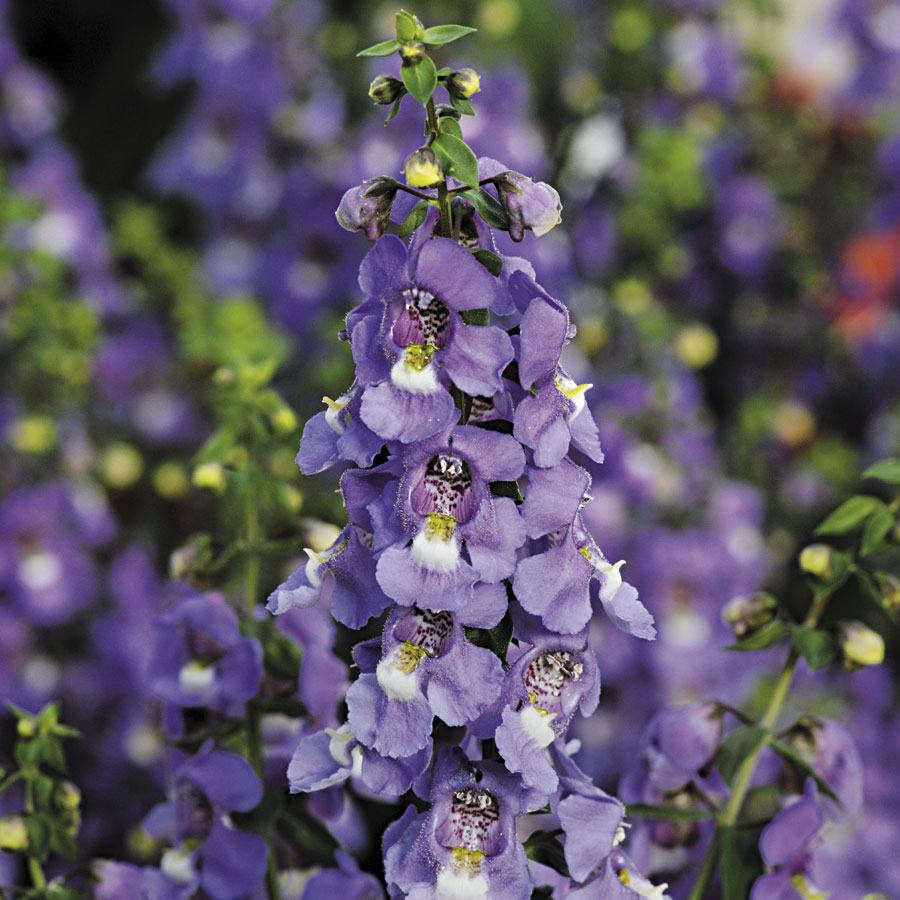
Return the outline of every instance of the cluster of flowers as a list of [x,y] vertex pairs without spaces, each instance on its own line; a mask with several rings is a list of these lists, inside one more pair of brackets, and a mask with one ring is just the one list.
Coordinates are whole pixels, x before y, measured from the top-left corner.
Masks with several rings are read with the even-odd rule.
[[[602,460],[597,429],[583,397],[589,385],[577,385],[560,366],[560,354],[575,333],[566,307],[538,285],[533,268],[521,258],[498,256],[491,231],[467,200],[453,199],[453,216],[464,224],[457,237],[447,237],[433,204],[408,244],[393,235],[380,236],[360,267],[359,285],[366,299],[348,314],[344,338],[350,342],[357,371],[354,386],[306,424],[298,457],[302,471],[312,474],[341,460],[357,464],[340,477],[348,525],[325,553],[313,553],[269,599],[274,614],[327,601],[336,620],[355,630],[389,610],[380,637],[359,642],[353,652],[360,674],[346,691],[347,723],[303,738],[287,770],[292,791],[312,792],[352,779],[362,791],[388,800],[411,788],[430,808],[420,813],[413,804],[384,835],[385,868],[389,887],[408,896],[525,897],[551,873],[526,861],[515,819],[545,808],[561,828],[570,877],[605,896],[644,891],[644,883],[621,852],[623,806],[594,786],[572,761],[566,739],[573,717],[594,712],[600,689],[597,655],[587,629],[595,603],[626,633],[653,638],[652,618],[585,528],[581,512],[590,503],[590,475],[575,459]],[[557,192],[490,159],[480,159],[479,176],[500,181],[497,198],[511,221],[540,235],[560,221]],[[337,213],[340,224],[378,237],[392,206],[367,183],[346,193]]]

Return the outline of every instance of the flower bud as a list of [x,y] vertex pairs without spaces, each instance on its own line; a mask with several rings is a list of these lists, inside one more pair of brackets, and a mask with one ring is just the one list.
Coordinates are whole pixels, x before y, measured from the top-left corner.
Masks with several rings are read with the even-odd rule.
[[525,230],[530,230],[538,237],[544,235],[561,222],[561,212],[562,206],[559,194],[554,188],[543,182],[537,182],[517,172],[505,171],[496,176],[496,182],[501,202],[509,219],[509,233],[512,239],[517,242],[523,240]]
[[178,462],[165,462],[158,466],[153,475],[153,485],[156,491],[163,497],[167,499],[177,499],[184,496],[187,492],[189,485],[186,473],[183,467]]
[[374,104],[386,105],[390,105],[405,93],[405,88],[402,81],[394,77],[382,74],[377,76],[371,83],[368,90],[368,95]]
[[367,180],[361,184],[345,192],[335,214],[338,224],[347,231],[363,231],[369,240],[375,241],[382,235],[388,222],[397,187],[393,179],[380,177]]
[[421,147],[408,156],[404,164],[404,174],[407,184],[413,187],[428,187],[436,184],[443,180],[444,175],[433,151],[426,147]]
[[844,664],[847,669],[852,670],[868,666],[880,665],[883,661],[885,653],[884,641],[880,635],[859,621],[841,622],[840,629],[840,645],[844,655]]
[[123,442],[115,442],[107,447],[101,456],[100,465],[102,477],[106,484],[115,489],[121,490],[131,487],[140,478],[143,471],[143,459],[139,451],[133,445]]
[[8,815],[0,817],[0,850],[15,851],[21,851],[28,848],[28,832],[24,818],[20,815]]
[[889,573],[884,573],[880,572],[875,575],[881,593],[882,601],[882,605],[889,614],[894,615],[900,610],[900,579]]
[[219,462],[206,462],[194,469],[192,476],[192,484],[197,488],[206,489],[210,489],[218,493],[224,493],[227,483],[224,467]]
[[55,445],[57,437],[57,430],[56,423],[49,417],[42,415],[26,416],[14,423],[9,432],[11,445],[19,452],[31,454],[39,454],[49,451]]
[[282,434],[289,434],[295,430],[297,426],[297,419],[296,415],[290,407],[284,406],[272,413],[271,418],[272,424],[276,431]]
[[731,629],[736,638],[742,638],[754,634],[775,619],[777,608],[777,601],[770,595],[762,592],[751,596],[736,597],[727,603],[722,612],[722,619]]
[[37,730],[34,720],[30,718],[22,717],[17,721],[17,732],[20,737],[26,738],[30,738],[35,735]]
[[205,564],[211,557],[209,535],[200,534],[192,537],[183,545],[172,552],[169,558],[169,575],[174,580],[180,580],[184,579],[193,573],[199,565]]
[[81,801],[81,792],[77,786],[71,782],[67,781],[59,783],[55,790],[54,798],[56,803],[59,808],[67,810],[75,810],[79,808]]
[[453,72],[447,77],[446,86],[449,94],[453,97],[464,99],[468,99],[474,94],[480,91],[480,78],[477,72],[470,68],[464,68]]
[[400,53],[402,60],[402,65],[406,66],[415,65],[422,61],[425,55],[425,49],[423,44],[415,41],[401,44]]
[[799,556],[799,563],[801,570],[820,578],[828,578],[832,572],[832,549],[827,545],[819,543],[809,545],[802,550]]

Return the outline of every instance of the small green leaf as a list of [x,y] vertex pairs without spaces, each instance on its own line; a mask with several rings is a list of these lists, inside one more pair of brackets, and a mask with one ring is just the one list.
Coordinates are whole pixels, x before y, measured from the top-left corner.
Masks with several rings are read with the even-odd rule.
[[503,262],[502,258],[497,254],[484,248],[477,248],[472,251],[474,257],[495,277],[499,276],[502,270]]
[[860,551],[862,556],[868,556],[879,548],[894,525],[894,516],[886,505],[881,503],[879,507],[867,520],[863,530]]
[[458,120],[450,116],[443,116],[438,119],[439,124],[439,128],[442,134],[449,134],[463,141],[462,131]]
[[52,835],[53,822],[52,817],[45,813],[34,813],[26,816],[26,825],[29,841],[29,855],[36,858],[43,863],[48,857]]
[[453,69],[445,66],[437,70],[438,78],[444,78],[452,73]]
[[840,535],[848,533],[861,525],[863,521],[877,509],[880,503],[875,497],[864,495],[857,495],[850,498],[834,510],[819,526],[814,533],[818,535]]
[[716,752],[715,761],[717,768],[724,779],[731,784],[738,771],[742,762],[762,745],[766,738],[766,732],[758,726],[753,725],[739,726],[727,735]]
[[479,326],[485,326],[490,324],[490,313],[488,309],[480,309],[462,310],[459,314],[461,319],[465,324]]
[[477,160],[472,150],[460,139],[450,134],[442,133],[432,142],[432,148],[438,155],[444,169],[457,180],[474,188],[478,186],[479,177]]
[[813,778],[820,791],[839,804],[842,805],[840,800],[828,783],[795,751],[790,746],[773,740],[770,745],[774,751],[791,764],[805,777]]
[[804,626],[798,626],[794,631],[793,644],[812,670],[817,670],[829,664],[835,657],[834,641],[832,635],[825,631]]
[[437,84],[437,75],[434,63],[427,55],[420,62],[410,65],[401,66],[401,76],[405,86],[411,95],[417,99],[424,105],[430,99]]
[[371,46],[357,53],[356,57],[381,57],[388,56],[400,49],[400,43],[395,39],[390,39]]
[[505,660],[509,644],[512,637],[513,626],[511,614],[507,612],[498,624],[488,631],[491,648],[495,654],[502,660]]
[[522,502],[523,498],[520,487],[516,481],[494,481],[489,484],[491,496],[510,498],[517,502]]
[[422,38],[423,43],[429,48],[433,48],[440,47],[476,31],[477,29],[471,27],[452,24],[434,26],[426,29]]
[[473,105],[469,99],[450,96],[450,102],[454,109],[464,115],[475,116],[476,112]]
[[422,224],[426,216],[430,201],[420,200],[412,209],[404,219],[399,228],[399,236],[404,237],[409,235]]
[[417,39],[419,31],[419,27],[414,17],[404,10],[399,10],[395,16],[395,24],[397,39],[401,42],[409,42]]
[[501,204],[485,190],[479,188],[464,191],[463,196],[471,202],[486,223],[491,227],[506,231],[509,226],[508,218]]
[[738,640],[725,649],[733,651],[754,651],[767,648],[784,639],[790,632],[788,625],[782,620],[776,618],[755,632]]
[[395,118],[399,111],[402,99],[402,95],[394,101],[388,114],[384,122],[384,125],[387,125]]
[[741,900],[749,896],[753,883],[764,871],[763,863],[757,846],[762,828],[746,828],[724,827],[719,832],[719,852],[722,881],[722,892],[723,900]]
[[889,458],[875,463],[866,469],[862,474],[862,479],[872,479],[892,484],[900,484],[900,458]]
[[685,808],[673,806],[637,803],[626,805],[626,816],[634,818],[644,818],[671,821],[700,821],[713,818],[714,813],[708,809]]

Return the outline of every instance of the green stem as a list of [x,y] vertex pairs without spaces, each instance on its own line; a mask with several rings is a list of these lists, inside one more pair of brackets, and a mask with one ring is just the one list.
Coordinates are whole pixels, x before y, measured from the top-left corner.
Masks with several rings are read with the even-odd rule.
[[[437,185],[438,197],[438,206],[440,217],[440,232],[447,237],[453,237],[452,209],[450,193],[447,188],[446,179]],[[435,104],[432,96],[426,104],[426,132],[429,144],[440,134]]]
[[[246,540],[249,550],[247,558],[245,595],[245,615],[252,620],[255,614],[259,590],[260,572],[260,558],[257,548],[260,542],[260,531],[259,512],[252,478],[247,487],[245,512],[246,528]],[[248,759],[260,778],[264,778],[264,763],[259,711],[252,699],[247,705],[247,743]],[[269,832],[267,828],[263,834],[267,847],[266,887],[269,900],[280,900],[280,890],[278,879],[277,861]]]
[[[35,889],[41,891],[46,890],[46,880],[39,860],[35,857],[29,854],[27,858],[27,865],[32,883]],[[26,781],[25,794],[25,811],[30,814],[35,811],[33,787],[33,783],[30,779]]]
[[[759,760],[786,701],[800,655],[796,648],[792,647],[777,680],[759,725],[768,735],[743,761],[737,771],[732,792],[718,820],[716,831],[705,856],[699,873],[688,900],[702,900],[709,881],[714,874],[719,839],[723,829],[734,827],[738,819],[751,784]],[[830,598],[830,593],[824,593],[815,599],[804,621],[804,627],[815,628]]]

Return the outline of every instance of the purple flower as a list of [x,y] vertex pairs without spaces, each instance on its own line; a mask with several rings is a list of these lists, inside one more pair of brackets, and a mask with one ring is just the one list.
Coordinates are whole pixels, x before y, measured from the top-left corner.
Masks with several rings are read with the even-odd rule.
[[[498,696],[504,679],[502,665],[495,653],[470,643],[463,634],[463,625],[473,624],[464,612],[458,616],[446,611],[435,611],[413,607],[395,609],[385,624],[382,653],[373,673],[365,671],[347,692],[348,720],[352,733],[360,742],[387,757],[407,757],[425,747],[430,740],[433,717],[437,716],[450,726],[464,725],[476,719]],[[481,590],[500,595],[492,604],[501,617],[505,606],[505,590],[502,586],[484,585]]]
[[175,771],[169,801],[153,808],[144,823],[144,828],[151,836],[167,840],[174,846],[163,855],[160,867],[167,880],[187,889],[186,897],[201,889],[215,900],[245,896],[262,880],[266,862],[266,845],[260,836],[238,830],[230,823],[229,814],[234,811],[247,812],[256,807],[262,798],[262,785],[248,762],[236,754],[213,749],[211,740],[193,757],[187,760]]
[[[494,734],[496,745],[510,771],[520,773],[525,785],[548,794],[558,789],[558,777],[547,748],[559,737],[565,734],[575,713],[588,716],[596,709],[600,692],[600,678],[594,654],[587,648],[587,633],[566,636],[531,630],[507,674],[500,703],[500,723]],[[489,719],[478,723],[482,730]]]
[[458,749],[444,749],[439,752],[430,778],[423,777],[416,786],[417,793],[432,804],[427,812],[417,814],[412,806],[384,833],[385,879],[391,891],[410,898],[459,897],[488,897],[500,900],[527,900],[531,892],[531,882],[523,849],[516,839],[515,818],[540,804],[540,799],[522,788],[521,781],[492,761],[469,762]]
[[348,316],[347,326],[357,367],[357,377],[365,387],[360,412],[365,425],[385,439],[408,443],[425,439],[449,427],[458,415],[448,388],[448,380],[470,395],[490,396],[502,389],[501,373],[514,356],[510,337],[498,326],[465,324],[460,314],[466,311],[494,307],[500,284],[465,248],[447,238],[434,238],[409,251],[397,237],[384,236],[376,244],[361,264],[359,282],[369,299]]
[[798,895],[817,895],[818,891],[806,880],[810,857],[810,849],[824,822],[824,815],[816,797],[814,782],[810,778],[803,796],[781,810],[763,830],[759,842],[759,850],[766,867],[771,870],[756,880],[751,893],[751,900],[794,899]]
[[220,594],[209,593],[198,595],[189,594],[172,609],[160,616],[155,625],[156,633],[150,665],[151,692],[165,701],[180,707],[204,707],[228,715],[243,717],[246,702],[256,694],[262,677],[262,649],[257,639],[241,637],[237,615]]
[[345,192],[335,213],[339,225],[347,231],[364,231],[369,241],[376,241],[383,233],[390,216],[392,204],[397,188],[391,186],[393,182],[389,179],[374,178],[369,179]]
[[752,277],[762,274],[767,266],[780,237],[782,226],[777,202],[768,184],[748,177],[736,177],[724,186],[720,193],[717,203],[716,213],[721,233],[720,255],[724,265],[738,275]]
[[509,234],[514,241],[523,241],[525,229],[530,230],[538,237],[544,235],[560,223],[562,206],[559,194],[554,188],[543,182],[537,182],[517,172],[511,171],[501,163],[488,157],[484,157],[478,160],[480,179],[497,178],[496,185],[499,197],[509,219]]
[[[524,524],[512,499],[489,495],[490,481],[515,481],[524,471],[524,455],[518,443],[508,435],[472,426],[459,426],[445,436],[434,438],[404,452],[405,473],[398,490],[397,509],[413,532],[384,551],[378,561],[375,575],[387,596],[404,605],[418,603],[430,609],[461,610],[472,597],[476,581],[496,583],[513,574],[517,549],[525,540]],[[470,562],[462,558],[463,543]]]
[[321,869],[312,876],[306,883],[301,900],[318,900],[323,897],[341,897],[347,900],[381,900],[384,896],[380,883],[373,875],[361,871],[353,858],[341,851],[335,853],[337,867]]

